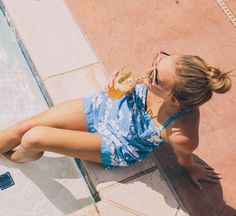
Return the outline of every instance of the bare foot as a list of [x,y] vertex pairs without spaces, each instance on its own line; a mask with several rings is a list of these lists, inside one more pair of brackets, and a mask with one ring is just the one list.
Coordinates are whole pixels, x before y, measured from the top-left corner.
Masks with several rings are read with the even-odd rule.
[[[9,151],[1,154],[4,158],[14,162],[16,162],[18,161],[14,161],[12,158],[12,155],[16,152],[12,150]],[[19,161],[18,163],[20,163]]]
[[43,156],[44,152],[42,151],[35,150],[31,149],[27,149],[22,146],[21,147],[14,151],[15,150],[11,150],[7,152],[2,154],[5,158],[12,161],[16,163],[23,163],[32,161],[40,159]]
[[9,151],[13,149],[21,143],[21,138],[23,134],[18,131],[19,130],[17,126],[14,126],[10,127],[0,131],[0,153]]

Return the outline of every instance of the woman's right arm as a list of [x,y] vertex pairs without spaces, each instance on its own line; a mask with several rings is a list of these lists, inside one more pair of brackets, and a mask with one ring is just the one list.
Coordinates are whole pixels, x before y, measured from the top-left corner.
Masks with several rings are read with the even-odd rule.
[[192,144],[188,143],[192,141],[189,140],[188,142],[186,138],[179,138],[181,137],[175,139],[179,140],[171,143],[172,146],[175,152],[178,163],[187,169],[190,178],[195,185],[197,187],[201,190],[202,190],[202,186],[200,182],[201,181],[205,181],[211,183],[218,183],[218,180],[222,178],[218,174],[213,171],[214,169],[207,165],[201,165],[193,161],[193,152],[197,147],[197,143],[190,143]]
[[174,133],[169,137],[169,141],[175,152],[178,163],[184,167],[185,167],[188,172],[190,178],[195,185],[201,190],[202,190],[202,186],[200,182],[200,181],[204,181],[212,183],[218,183],[218,180],[222,177],[218,177],[219,173],[215,173],[213,168],[212,168],[207,165],[201,165],[193,161],[193,151],[197,148],[199,143],[198,128],[199,123],[199,119],[197,116],[197,122],[196,120],[192,122],[191,127],[189,127],[189,124],[184,124]]

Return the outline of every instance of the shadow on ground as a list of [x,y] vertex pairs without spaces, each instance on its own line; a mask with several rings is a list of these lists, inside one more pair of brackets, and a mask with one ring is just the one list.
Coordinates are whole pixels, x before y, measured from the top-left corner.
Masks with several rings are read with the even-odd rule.
[[[230,206],[226,204],[223,198],[222,188],[221,184],[215,184],[204,182],[202,182],[203,190],[201,191],[195,187],[189,178],[186,170],[178,164],[175,154],[173,150],[169,144],[165,144],[167,145],[160,146],[156,152],[155,150],[155,155],[163,170],[168,180],[167,180],[172,186],[176,192],[183,203],[184,206],[190,214],[192,216],[207,216],[211,215],[218,216],[236,216],[236,210]],[[194,160],[200,164],[206,165],[206,163],[198,157],[199,156],[194,155]]]
[[[74,171],[71,167],[70,159],[69,161],[67,157],[47,157],[43,156],[40,160],[28,163],[21,164],[17,164],[8,160],[1,158],[1,166],[7,167],[10,171],[16,169],[21,171],[14,174],[17,185],[17,175],[21,178],[18,174],[21,172],[26,178],[32,181],[45,195],[50,202],[61,212],[66,215],[67,215],[76,211],[79,209],[84,207],[91,203],[91,199],[86,191],[81,189],[81,194],[79,200],[63,183],[63,179],[76,179],[78,186],[80,185],[78,181],[81,178],[78,173]],[[58,172],[58,165],[60,168],[60,172]],[[20,179],[18,182],[23,182]]]

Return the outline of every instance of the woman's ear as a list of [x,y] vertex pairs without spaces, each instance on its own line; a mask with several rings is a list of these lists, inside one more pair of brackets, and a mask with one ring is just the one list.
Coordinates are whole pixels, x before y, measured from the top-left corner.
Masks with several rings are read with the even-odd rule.
[[171,103],[177,107],[180,108],[181,106],[180,102],[174,97],[171,98]]

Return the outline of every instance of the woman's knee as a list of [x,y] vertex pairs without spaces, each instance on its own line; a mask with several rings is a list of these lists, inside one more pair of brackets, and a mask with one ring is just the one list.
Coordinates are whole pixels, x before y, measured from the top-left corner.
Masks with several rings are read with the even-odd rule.
[[38,149],[42,146],[42,142],[41,141],[43,136],[44,138],[46,130],[46,127],[42,126],[35,126],[28,130],[22,137],[21,141],[21,145],[26,148]]

